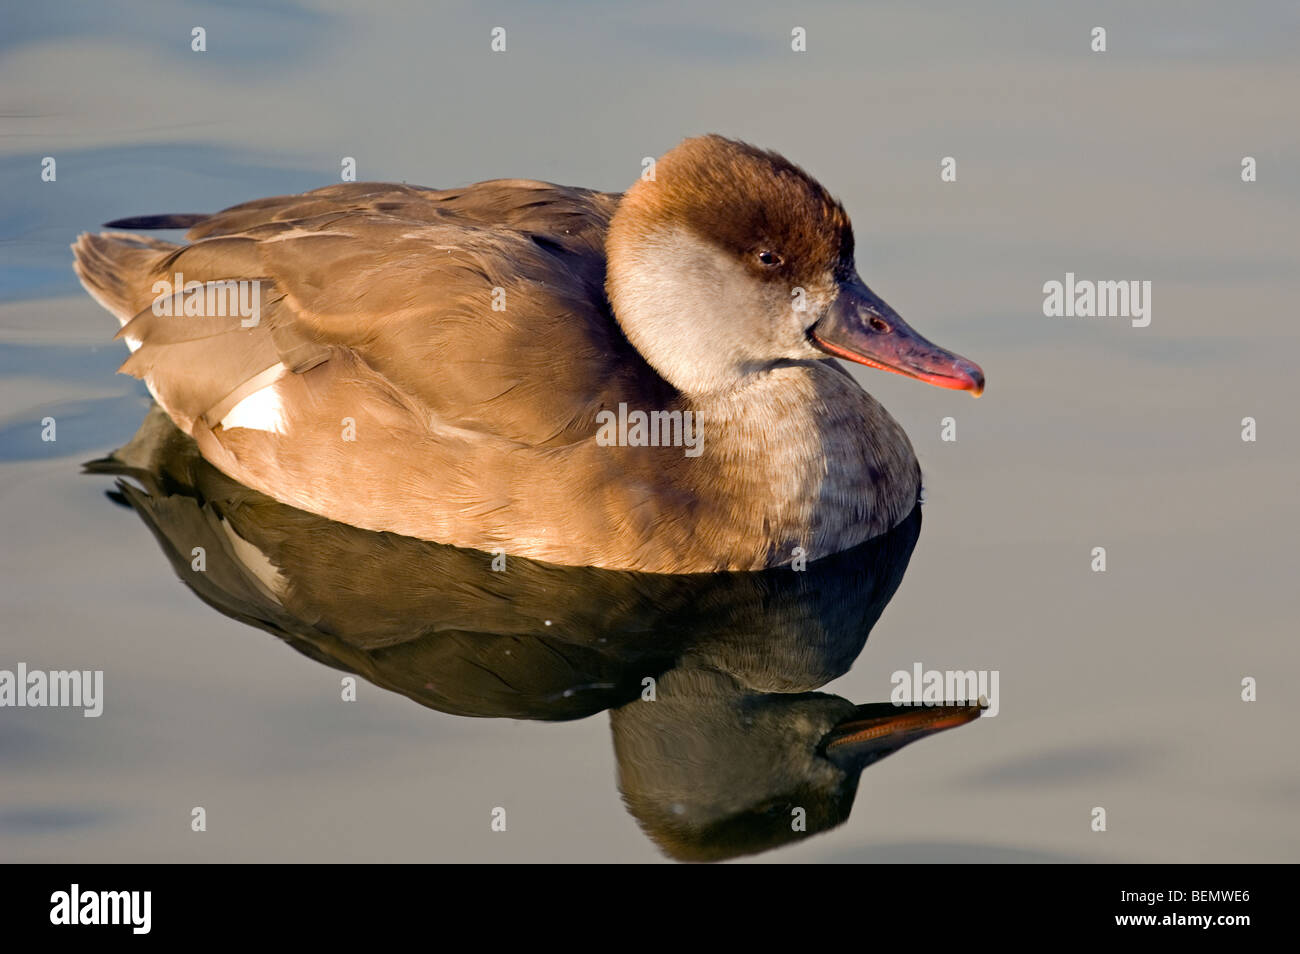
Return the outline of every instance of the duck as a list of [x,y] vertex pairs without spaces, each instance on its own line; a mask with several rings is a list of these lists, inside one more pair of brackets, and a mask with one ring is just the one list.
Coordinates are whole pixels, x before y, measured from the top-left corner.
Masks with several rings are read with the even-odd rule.
[[[116,220],[73,243],[74,269],[88,293],[117,318],[130,354],[119,370],[143,380],[154,399],[216,469],[270,498],[349,526],[558,565],[677,574],[761,570],[823,559],[885,533],[905,519],[919,500],[922,474],[903,427],[857,383],[839,359],[979,396],[985,385],[981,367],[924,339],[864,283],[855,266],[853,231],[846,210],[810,174],[775,152],[713,134],[686,139],[662,156],[623,194],[521,179],[495,179],[453,189],[352,182],[240,204],[216,213],[151,215]],[[141,233],[185,228],[184,243]]]

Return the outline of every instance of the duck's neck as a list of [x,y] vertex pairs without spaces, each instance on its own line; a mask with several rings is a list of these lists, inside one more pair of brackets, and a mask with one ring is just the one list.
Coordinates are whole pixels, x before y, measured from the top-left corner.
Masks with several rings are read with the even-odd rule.
[[718,493],[729,496],[736,520],[762,527],[775,549],[802,546],[812,559],[845,549],[892,528],[912,511],[920,491],[919,466],[906,434],[889,413],[844,372],[826,361],[793,363],[749,376],[740,386],[726,391],[688,395],[685,400],[696,413],[704,449],[705,472]]

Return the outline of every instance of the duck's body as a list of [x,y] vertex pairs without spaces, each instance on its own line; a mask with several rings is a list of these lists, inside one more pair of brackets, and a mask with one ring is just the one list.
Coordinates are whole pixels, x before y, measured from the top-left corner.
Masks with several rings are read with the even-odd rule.
[[[920,488],[919,468],[905,434],[884,409],[806,340],[767,348],[762,328],[740,329],[740,345],[693,355],[682,322],[706,337],[731,309],[762,311],[767,302],[746,302],[716,242],[682,239],[685,219],[642,183],[625,197],[522,180],[497,180],[447,192],[382,184],[352,184],[250,203],[214,215],[134,220],[134,228],[193,224],[186,246],[120,233],[80,237],[76,249],[78,273],[92,295],[120,318],[131,355],[121,370],[143,378],[160,404],[218,468],[272,498],[355,526],[558,563],[667,572],[750,570],[833,554],[886,531],[910,513]],[[179,273],[185,282],[258,281],[258,318],[158,314],[159,283]],[[690,413],[699,446],[619,446],[597,438],[621,408],[627,412]],[[787,213],[792,223],[838,210],[802,180],[781,181],[810,207]],[[797,320],[809,324],[836,299],[834,293],[805,279],[813,306]],[[769,155],[713,137],[688,142],[743,148],[748,159]],[[792,229],[770,213],[769,230]]]

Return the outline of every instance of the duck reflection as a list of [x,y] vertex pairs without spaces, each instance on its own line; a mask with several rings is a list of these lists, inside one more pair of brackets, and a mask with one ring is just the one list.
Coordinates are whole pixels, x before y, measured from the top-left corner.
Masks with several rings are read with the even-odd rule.
[[[848,818],[862,769],[911,742],[978,717],[978,706],[898,708],[886,702],[859,706],[837,696],[811,691],[848,671],[901,580],[920,530],[920,508],[889,534],[807,566],[746,573],[667,575],[555,566],[519,559],[494,555],[354,528],[289,507],[233,481],[203,460],[194,444],[155,406],[129,444],[85,470],[120,476],[111,498],[135,510],[151,529],[182,581],[207,603],[227,616],[272,633],[308,657],[449,714],[562,721],[609,710],[621,792],[631,813],[665,854],[680,860],[715,860],[762,851],[837,826]],[[202,548],[203,570],[194,570],[196,548]]]

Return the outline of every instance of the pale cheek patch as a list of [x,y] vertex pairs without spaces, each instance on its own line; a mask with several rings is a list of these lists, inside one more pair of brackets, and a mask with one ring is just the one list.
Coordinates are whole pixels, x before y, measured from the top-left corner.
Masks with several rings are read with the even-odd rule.
[[286,433],[287,428],[282,401],[276,385],[272,384],[253,393],[236,404],[221,420],[221,426],[225,429],[241,428],[259,430],[279,434]]

